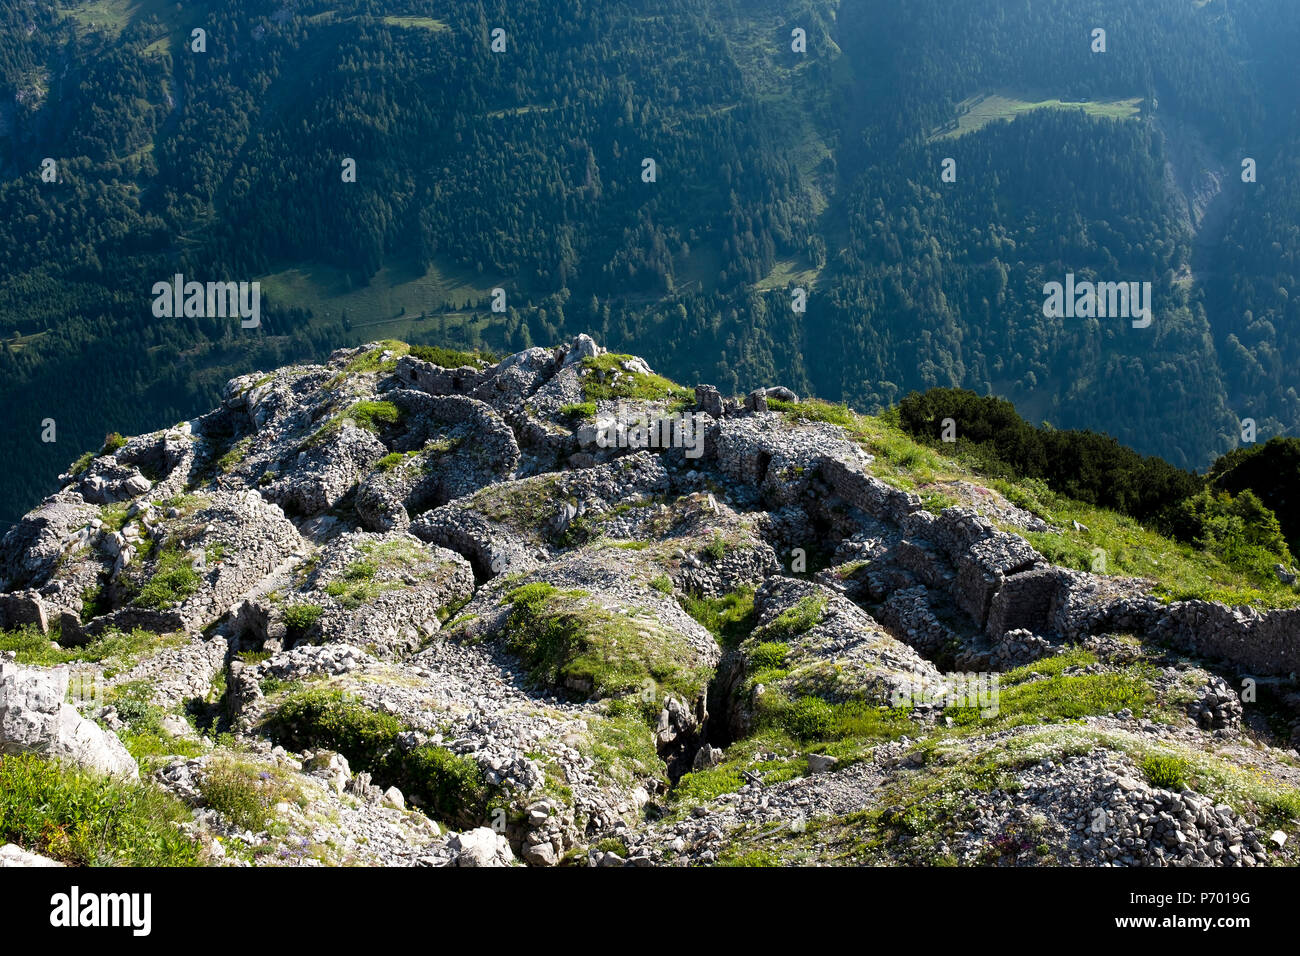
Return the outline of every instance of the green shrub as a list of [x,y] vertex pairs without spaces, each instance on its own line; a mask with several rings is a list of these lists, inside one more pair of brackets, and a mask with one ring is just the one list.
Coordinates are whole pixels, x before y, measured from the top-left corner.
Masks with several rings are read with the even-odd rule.
[[832,722],[832,713],[830,705],[820,698],[808,696],[793,702],[782,717],[782,726],[793,736],[802,740],[820,740],[826,738]]
[[281,744],[295,750],[326,748],[339,752],[353,764],[372,767],[379,764],[405,727],[394,717],[371,710],[359,701],[336,690],[315,688],[294,694],[285,701],[268,722],[268,729]]
[[192,818],[186,805],[152,785],[132,784],[76,770],[30,755],[0,755],[0,843],[9,842],[73,865],[154,866],[190,866],[198,863],[199,847],[178,828]]
[[665,594],[672,594],[674,589],[671,579],[666,575],[659,575],[649,582],[651,587],[655,590]]
[[74,462],[69,473],[75,477],[85,472],[93,461],[95,457],[95,452],[85,452]]
[[768,641],[760,644],[749,653],[748,667],[754,671],[772,669],[784,668],[790,649],[788,644]]
[[1218,459],[1210,468],[1209,479],[1215,488],[1237,495],[1249,489],[1275,514],[1292,554],[1300,554],[1300,496],[1295,495],[1295,489],[1300,480],[1300,437],[1275,437],[1263,444],[1239,448]]
[[103,445],[99,452],[100,456],[112,454],[127,444],[127,439],[117,432],[113,432],[106,435]]
[[1291,564],[1292,556],[1277,517],[1251,490],[1245,489],[1236,495],[1204,489],[1199,493],[1182,502],[1172,523],[1176,535],[1217,556],[1229,567],[1263,582],[1270,582],[1274,579],[1273,566],[1277,563]]
[[298,603],[286,607],[283,612],[282,618],[286,628],[286,636],[291,643],[299,643],[306,639],[323,614],[323,608],[319,605],[312,603]]
[[473,759],[456,755],[445,748],[425,744],[399,757],[389,757],[389,774],[399,780],[399,786],[407,797],[444,818],[468,821],[481,820],[489,792],[481,768]]
[[443,817],[466,824],[481,821],[490,790],[476,762],[435,745],[422,745],[404,754],[397,746],[397,737],[407,729],[397,718],[368,709],[362,702],[333,689],[309,689],[290,696],[267,722],[267,730],[282,744],[295,750],[325,748],[341,753],[354,768],[368,770],[382,786],[397,785],[408,798]]
[[1180,791],[1190,788],[1191,764],[1183,758],[1173,755],[1149,753],[1142,758],[1141,768],[1148,781],[1154,786],[1169,790]]

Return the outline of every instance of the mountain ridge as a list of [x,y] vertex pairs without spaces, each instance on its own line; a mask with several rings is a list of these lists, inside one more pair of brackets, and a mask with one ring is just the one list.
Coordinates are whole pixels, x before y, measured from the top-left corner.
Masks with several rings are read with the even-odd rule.
[[[989,486],[945,484],[971,501],[931,511],[907,482],[938,459],[871,420],[842,418],[778,385],[730,399],[708,384],[686,389],[581,334],[558,348],[532,348],[501,359],[387,342],[336,351],[327,362],[232,378],[218,409],[172,428],[120,441],[65,474],[63,487],[0,540],[0,709],[1,765],[69,751],[66,732],[126,746],[147,790],[193,812],[178,830],[197,861],[219,864],[338,862],[438,865],[644,865],[875,862],[1257,865],[1290,861],[1300,801],[1294,673],[1300,666],[1300,607],[1255,608],[1153,594],[1153,581],[1055,566],[1024,537],[1086,533],[1053,525]],[[81,714],[54,718],[61,696],[30,693],[51,668],[79,678]],[[78,850],[11,830],[0,837],[75,862]]]

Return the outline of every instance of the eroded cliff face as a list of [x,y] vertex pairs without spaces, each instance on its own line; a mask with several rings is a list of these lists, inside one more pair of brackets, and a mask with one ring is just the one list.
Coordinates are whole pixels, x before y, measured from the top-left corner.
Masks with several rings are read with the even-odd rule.
[[[189,831],[213,861],[480,864],[763,862],[1263,863],[1289,853],[1285,821],[1300,803],[1285,722],[1300,658],[1300,610],[1260,612],[1201,602],[1162,603],[1145,582],[1054,567],[1015,530],[1051,531],[1044,520],[979,487],[978,506],[929,511],[892,471],[887,481],[853,429],[803,416],[789,389],[761,389],[736,402],[703,385],[689,392],[582,335],[567,345],[443,369],[390,342],[335,353],[326,365],[293,367],[231,380],[221,407],[189,423],[131,439],[88,462],[0,542],[0,628],[55,640],[73,673],[95,688],[82,710],[131,744],[145,726],[165,725],[164,743],[135,747],[147,777],[196,809]],[[236,819],[212,794],[231,774],[277,788],[263,820]],[[1270,787],[1238,792],[1221,783],[1246,764],[1272,773]],[[1253,679],[1244,710],[1241,677]]]

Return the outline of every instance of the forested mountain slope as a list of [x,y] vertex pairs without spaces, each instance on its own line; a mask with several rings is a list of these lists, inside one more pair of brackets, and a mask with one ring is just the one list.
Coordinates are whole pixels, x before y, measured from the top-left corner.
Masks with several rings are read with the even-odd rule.
[[[14,519],[52,489],[61,466],[114,429],[146,432],[209,408],[227,377],[384,336],[513,350],[588,329],[673,375],[737,392],[770,380],[867,409],[929,386],[959,386],[1009,397],[1028,420],[1098,429],[1184,468],[1202,468],[1238,443],[1241,417],[1255,418],[1261,440],[1300,425],[1292,374],[1300,355],[1295,302],[1300,121],[1294,102],[1300,11],[1284,0],[1095,2],[988,0],[557,2],[247,0],[177,4],[140,0],[38,4],[0,0],[0,222],[6,258],[0,281],[0,390],[14,464],[0,478],[2,519]],[[262,326],[246,330],[230,319],[156,319],[151,309],[153,284],[177,273],[201,280],[263,281]],[[1153,322],[1043,317],[1043,285],[1070,273],[1083,280],[1152,282]],[[791,310],[793,288],[808,290],[806,313]],[[491,289],[505,289],[506,312],[490,311]],[[54,158],[60,181],[42,181],[43,159]],[[1257,183],[1240,179],[1245,157],[1256,161]],[[1096,27],[1106,29],[1107,52],[1091,51]],[[940,178],[944,158],[956,160],[956,182]],[[656,160],[656,182],[642,181],[643,159]],[[357,160],[355,183],[339,174],[345,158]],[[806,53],[791,49],[794,29],[806,31]],[[205,30],[204,52],[192,49],[194,28]]]

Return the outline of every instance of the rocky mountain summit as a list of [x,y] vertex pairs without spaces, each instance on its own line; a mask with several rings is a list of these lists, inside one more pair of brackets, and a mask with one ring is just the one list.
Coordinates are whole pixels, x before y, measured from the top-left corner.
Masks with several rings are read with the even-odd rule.
[[[582,335],[560,348],[533,348],[502,360],[388,342],[335,352],[327,362],[232,379],[219,409],[170,429],[109,443],[62,476],[62,487],[0,540],[0,624],[10,649],[0,667],[0,761],[56,759],[61,772],[102,774],[182,807],[174,826],[201,862],[216,864],[608,865],[923,863],[1257,866],[1292,861],[1300,806],[1295,674],[1300,667],[1300,613],[1158,598],[1148,582],[1054,566],[1021,534],[1065,532],[971,478],[967,502],[933,511],[854,423],[777,386],[731,400],[707,385],[687,390]],[[10,860],[61,855],[60,846],[11,832]]]

